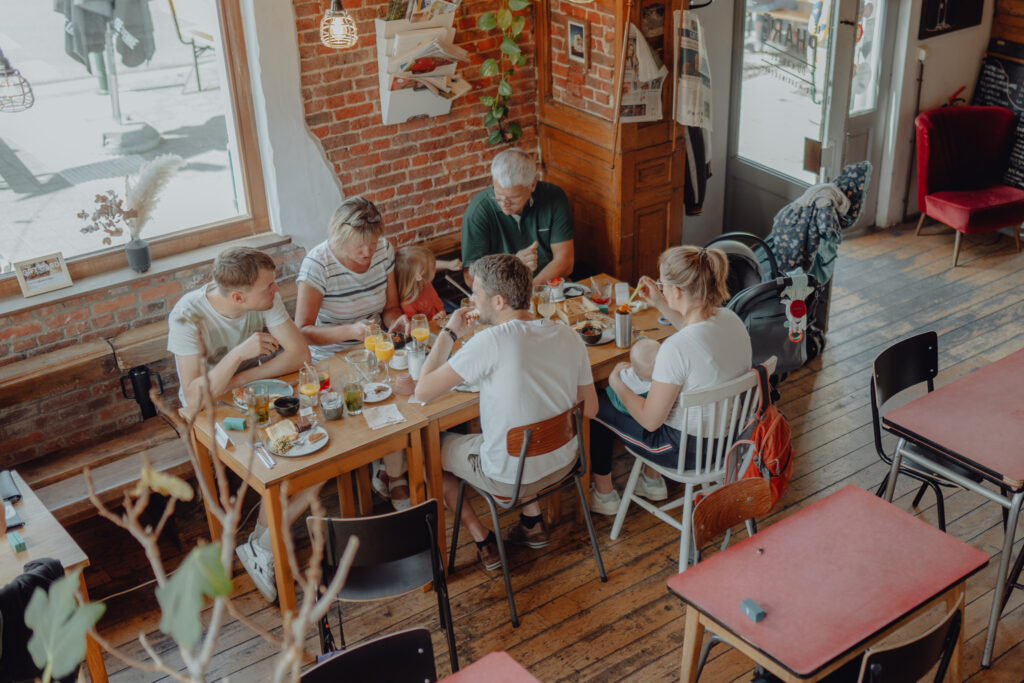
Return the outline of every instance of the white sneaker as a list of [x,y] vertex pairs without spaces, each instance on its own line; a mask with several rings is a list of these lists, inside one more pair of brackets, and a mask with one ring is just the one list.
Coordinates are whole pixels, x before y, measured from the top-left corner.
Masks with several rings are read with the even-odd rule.
[[590,493],[590,509],[593,513],[611,516],[616,515],[620,506],[621,498],[618,492],[614,488],[610,494],[599,494],[592,483]]
[[250,536],[248,542],[236,547],[236,552],[243,566],[252,579],[256,586],[268,602],[274,603],[277,598],[277,590],[274,569],[273,554],[268,548],[264,548],[258,541],[257,532],[253,532]]
[[634,490],[635,494],[651,501],[662,501],[668,499],[667,488],[664,478],[660,476],[653,480],[649,480],[645,474],[641,473]]

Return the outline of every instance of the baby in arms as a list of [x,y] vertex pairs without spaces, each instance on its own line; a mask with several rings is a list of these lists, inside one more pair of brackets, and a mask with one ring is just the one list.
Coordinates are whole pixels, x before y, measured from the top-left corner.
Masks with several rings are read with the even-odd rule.
[[[646,396],[650,388],[655,359],[660,346],[656,341],[642,337],[633,346],[630,353],[630,367],[625,369],[620,373],[620,377],[627,388],[640,396]],[[606,391],[609,398],[615,408],[624,413],[628,412],[611,386],[607,386]]]

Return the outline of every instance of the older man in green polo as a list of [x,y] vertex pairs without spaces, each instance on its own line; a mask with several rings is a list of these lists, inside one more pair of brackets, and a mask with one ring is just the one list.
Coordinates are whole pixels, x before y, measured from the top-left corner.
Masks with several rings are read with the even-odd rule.
[[492,186],[473,197],[463,217],[462,230],[462,260],[466,269],[464,273],[467,283],[473,284],[468,269],[470,264],[485,255],[503,253],[515,255],[531,270],[534,284],[544,284],[554,277],[568,278],[574,267],[573,227],[569,202],[563,190],[556,185],[537,180],[537,165],[529,155],[519,149],[511,148],[497,154],[491,164]]

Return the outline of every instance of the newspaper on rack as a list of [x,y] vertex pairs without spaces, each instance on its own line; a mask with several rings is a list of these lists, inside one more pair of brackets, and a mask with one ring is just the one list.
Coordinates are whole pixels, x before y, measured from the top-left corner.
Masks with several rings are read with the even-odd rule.
[[696,13],[688,10],[680,11],[676,10],[674,14],[676,30],[678,34],[676,43],[677,75],[678,79],[676,97],[675,116],[678,123],[687,126],[703,128],[710,131],[712,127],[711,75],[707,58],[706,45],[702,28]]
[[443,75],[439,76],[396,76],[392,78],[390,88],[393,91],[409,89],[414,90],[421,90],[426,89],[443,98],[453,100],[469,92],[473,88],[466,80],[457,75],[450,76]]
[[440,68],[461,61],[469,61],[469,52],[440,37],[435,37],[429,41],[416,45],[405,52],[389,59],[388,68],[388,73],[407,77],[427,75]]
[[620,103],[620,118],[623,123],[636,122],[657,121],[662,119],[662,89],[668,70],[651,47],[637,26],[630,24],[626,51],[626,58],[623,73],[622,91]]
[[460,3],[457,0],[453,2],[449,2],[445,0],[407,0],[407,4],[405,18],[411,22],[429,21],[440,15],[453,14],[458,8]]

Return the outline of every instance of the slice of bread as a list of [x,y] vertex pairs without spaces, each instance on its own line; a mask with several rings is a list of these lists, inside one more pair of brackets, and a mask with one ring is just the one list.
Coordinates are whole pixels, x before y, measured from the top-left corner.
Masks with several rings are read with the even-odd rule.
[[299,433],[294,423],[289,419],[282,419],[282,420],[266,427],[265,432],[267,437],[266,441],[272,443],[280,439],[294,440],[298,438]]

